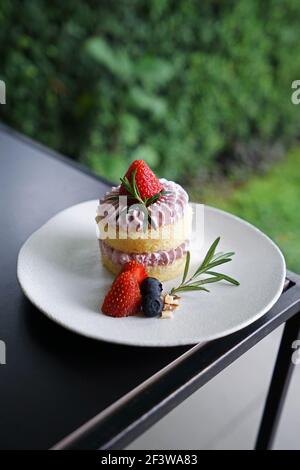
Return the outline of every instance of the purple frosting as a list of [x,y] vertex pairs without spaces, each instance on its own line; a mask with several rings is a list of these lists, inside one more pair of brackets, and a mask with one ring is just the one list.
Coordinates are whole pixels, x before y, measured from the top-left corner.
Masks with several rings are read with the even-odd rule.
[[[162,196],[148,208],[152,221],[153,219],[154,226],[160,226],[169,224],[173,224],[183,216],[188,204],[188,195],[184,189],[177,183],[164,179],[160,179],[164,191],[169,192]],[[114,220],[119,210],[119,199],[112,199],[112,196],[119,196],[120,185],[112,188],[100,201],[97,212],[100,217],[103,217],[104,206],[110,215]],[[126,229],[132,221],[137,231],[142,231],[145,213],[137,208],[119,218],[117,223],[120,228]]]
[[176,248],[174,248],[168,251],[165,250],[156,252],[142,253],[126,253],[115,249],[111,247],[106,243],[102,240],[99,240],[100,245],[103,252],[105,256],[111,260],[115,264],[122,265],[129,261],[134,260],[146,266],[163,266],[169,265],[176,261],[177,259],[182,258],[187,251],[188,247],[188,241],[184,242]]

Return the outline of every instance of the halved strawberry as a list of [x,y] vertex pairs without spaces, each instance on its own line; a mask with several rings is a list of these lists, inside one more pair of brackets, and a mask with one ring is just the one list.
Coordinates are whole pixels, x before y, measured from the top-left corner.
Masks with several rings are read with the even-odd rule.
[[[135,160],[130,166],[124,177],[125,179],[127,178],[131,186],[132,184],[132,174],[136,169],[135,178],[135,182],[140,194],[141,198],[145,200],[154,196],[158,194],[163,188],[159,180],[152,171],[146,163],[142,160]],[[129,195],[129,193],[122,182],[120,189],[120,194],[125,195]]]
[[120,273],[116,278],[105,298],[101,309],[104,314],[115,317],[122,317],[132,315],[136,313],[140,310],[141,300],[141,295],[139,285],[134,275],[130,271],[126,271]]
[[139,285],[146,277],[147,279],[148,275],[144,266],[140,263],[134,260],[127,262],[124,266],[122,272],[128,271],[132,273],[132,274],[136,279]]

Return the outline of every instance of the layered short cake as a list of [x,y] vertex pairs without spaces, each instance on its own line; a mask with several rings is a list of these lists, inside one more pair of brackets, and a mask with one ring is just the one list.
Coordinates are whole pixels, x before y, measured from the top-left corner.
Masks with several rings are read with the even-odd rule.
[[99,242],[103,265],[113,273],[117,273],[121,271],[123,265],[129,261],[134,260],[144,265],[149,276],[162,280],[166,280],[176,277],[181,274],[184,269],[191,231],[192,217],[192,212],[186,191],[177,183],[163,179],[158,179],[146,164],[141,159],[132,164],[122,181],[121,185],[112,188],[100,201],[97,211],[96,221],[98,226]]

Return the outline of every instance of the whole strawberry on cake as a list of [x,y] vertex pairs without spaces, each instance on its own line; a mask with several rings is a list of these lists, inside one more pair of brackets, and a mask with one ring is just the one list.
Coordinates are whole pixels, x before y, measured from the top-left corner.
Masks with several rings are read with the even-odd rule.
[[98,226],[99,242],[103,266],[114,273],[119,273],[127,262],[135,261],[144,266],[149,276],[162,280],[166,280],[174,278],[181,274],[184,269],[188,248],[192,222],[192,210],[189,204],[188,194],[178,183],[158,178],[143,160],[136,160],[130,166],[119,186],[111,188],[101,200],[97,209],[96,222]]

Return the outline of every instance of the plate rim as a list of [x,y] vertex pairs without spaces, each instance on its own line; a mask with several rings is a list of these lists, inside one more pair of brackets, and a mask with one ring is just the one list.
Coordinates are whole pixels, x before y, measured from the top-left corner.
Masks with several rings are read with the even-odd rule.
[[[187,338],[183,338],[174,342],[167,341],[158,343],[140,340],[138,342],[125,339],[124,341],[113,338],[101,337],[83,331],[78,328],[65,323],[57,316],[53,316],[50,312],[45,310],[30,294],[24,285],[20,268],[22,257],[27,245],[36,234],[58,216],[78,206],[90,203],[95,203],[95,210],[98,203],[98,199],[90,199],[68,207],[56,213],[38,228],[32,232],[22,245],[18,253],[17,260],[17,279],[23,293],[31,303],[47,317],[60,326],[72,332],[87,338],[108,343],[138,347],[174,347],[186,345],[192,346],[193,345],[207,342],[224,337],[241,330],[253,323],[267,313],[278,300],[282,293],[286,276],[286,263],[282,252],[276,243],[266,234],[257,227],[246,220],[230,212],[202,203],[204,207],[211,211],[220,213],[231,219],[234,219],[248,226],[253,230],[257,232],[267,240],[273,247],[281,259],[282,271],[281,281],[277,293],[269,303],[263,308],[258,311],[254,316],[247,320],[245,320],[237,327],[228,328],[224,333],[208,336],[203,340],[194,340]],[[202,204],[190,201],[191,205]]]

